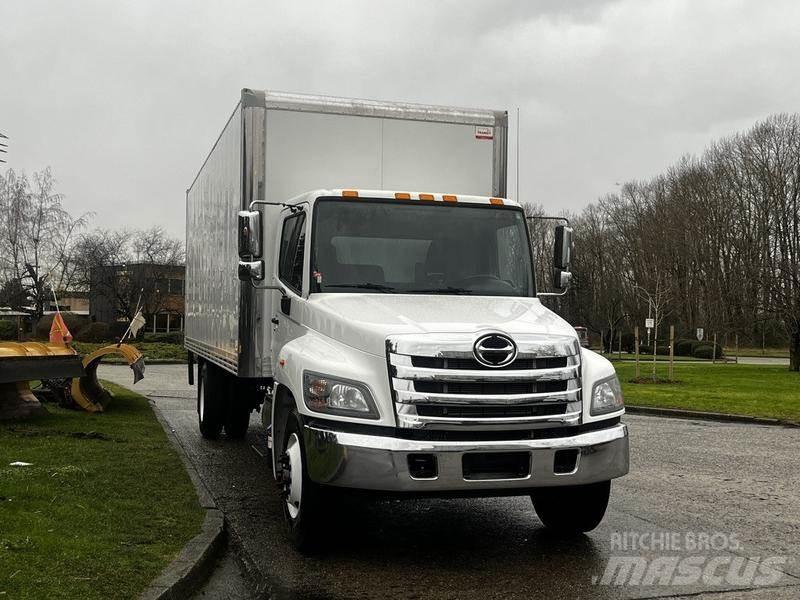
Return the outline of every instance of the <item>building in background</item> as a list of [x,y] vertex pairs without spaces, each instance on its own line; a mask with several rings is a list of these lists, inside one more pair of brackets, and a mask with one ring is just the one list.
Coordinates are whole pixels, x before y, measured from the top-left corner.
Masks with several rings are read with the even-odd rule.
[[144,330],[148,332],[164,332],[183,331],[185,310],[185,265],[164,265],[148,263],[127,263],[129,264],[96,267],[92,269],[89,296],[89,316],[92,321],[111,323],[120,320],[128,321],[134,316],[138,304],[147,323]]
[[80,315],[89,316],[90,312],[90,295],[89,291],[83,290],[65,290],[56,292],[58,303],[51,299],[45,307],[44,314],[50,314],[54,312],[58,309],[63,312],[70,312]]

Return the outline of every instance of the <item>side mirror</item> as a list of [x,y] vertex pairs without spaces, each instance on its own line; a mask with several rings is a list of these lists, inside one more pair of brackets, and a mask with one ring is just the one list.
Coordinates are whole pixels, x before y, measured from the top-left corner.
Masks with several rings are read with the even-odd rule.
[[242,281],[260,281],[264,279],[264,261],[260,260],[256,261],[240,261],[238,264],[238,278]]
[[553,284],[555,288],[561,290],[565,290],[569,286],[572,277],[572,273],[568,271],[563,271],[558,268],[554,268],[554,277]]
[[[240,258],[256,258],[260,257],[262,252],[261,235],[261,213],[258,211],[238,211],[238,253]],[[240,264],[240,280],[241,278],[241,262]]]
[[572,238],[573,231],[572,228],[564,225],[560,225],[555,228],[553,286],[557,289],[562,290],[566,290],[569,286],[572,276],[570,270],[572,247],[573,243]]
[[573,243],[572,239],[573,229],[564,225],[560,225],[555,228],[554,259],[554,266],[558,269],[568,271],[571,261],[571,255]]

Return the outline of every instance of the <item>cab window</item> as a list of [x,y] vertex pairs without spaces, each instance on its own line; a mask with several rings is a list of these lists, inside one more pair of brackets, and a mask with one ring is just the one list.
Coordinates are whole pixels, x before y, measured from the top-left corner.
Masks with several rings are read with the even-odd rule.
[[303,282],[303,273],[305,230],[305,212],[289,216],[284,220],[282,230],[278,272],[280,280],[298,294],[302,294]]

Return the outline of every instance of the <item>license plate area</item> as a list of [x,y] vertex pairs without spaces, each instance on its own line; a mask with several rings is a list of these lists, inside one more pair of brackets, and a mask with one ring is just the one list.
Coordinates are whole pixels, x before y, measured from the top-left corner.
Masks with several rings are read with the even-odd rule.
[[462,457],[462,463],[463,479],[468,480],[476,480],[481,481],[490,480],[523,479],[529,477],[531,472],[531,452],[494,452],[492,453],[465,453]]

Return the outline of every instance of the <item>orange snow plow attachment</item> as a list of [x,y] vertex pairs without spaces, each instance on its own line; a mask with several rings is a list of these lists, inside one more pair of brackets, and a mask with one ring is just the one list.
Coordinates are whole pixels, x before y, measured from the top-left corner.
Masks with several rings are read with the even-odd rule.
[[32,342],[1,342],[0,347],[0,420],[24,418],[47,412],[29,386],[31,381],[40,381],[42,385],[35,392],[42,397],[54,398],[63,406],[78,406],[90,413],[101,412],[110,399],[110,395],[97,380],[97,367],[105,356],[120,355],[132,369],[135,383],[144,377],[144,358],[135,347],[125,344],[105,346],[96,350],[82,359],[72,347],[63,344]]
[[100,383],[96,375],[97,367],[105,356],[114,355],[122,356],[133,371],[134,384],[141,380],[144,376],[145,365],[143,355],[134,347],[126,344],[114,345],[99,348],[82,359],[83,375],[72,379],[71,390],[71,396],[75,403],[88,412],[102,412],[110,399],[110,395]]
[[34,395],[29,386],[29,381],[49,379],[68,381],[72,378],[81,376],[84,371],[80,358],[73,349],[62,344],[31,342],[1,342],[0,347],[0,420],[22,418],[44,413],[45,409]]

